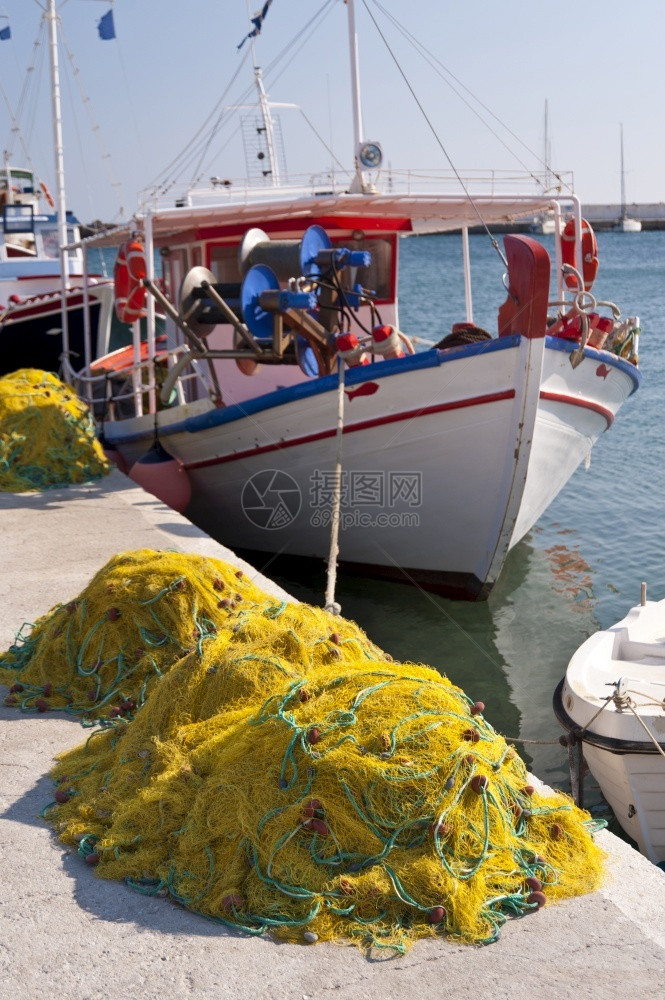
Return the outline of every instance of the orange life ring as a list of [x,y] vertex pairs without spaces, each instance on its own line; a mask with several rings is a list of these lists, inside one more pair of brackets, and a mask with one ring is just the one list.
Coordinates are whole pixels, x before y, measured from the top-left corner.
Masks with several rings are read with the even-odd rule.
[[48,188],[44,182],[40,180],[39,184],[42,192],[49,207],[55,208],[55,204],[52,196]]
[[[597,241],[595,234],[589,222],[585,219],[581,219],[582,238],[582,261],[578,262],[576,253],[577,247],[577,240],[575,220],[571,219],[566,224],[561,235],[561,250],[563,263],[575,267],[583,276],[585,290],[589,290],[592,286],[597,274],[599,265]],[[578,283],[574,274],[565,274],[565,281],[568,288],[578,288]]]
[[143,245],[139,242],[130,240],[120,246],[114,267],[115,312],[120,322],[130,324],[142,318],[146,315],[145,307],[146,291],[143,281],[147,274],[147,270]]

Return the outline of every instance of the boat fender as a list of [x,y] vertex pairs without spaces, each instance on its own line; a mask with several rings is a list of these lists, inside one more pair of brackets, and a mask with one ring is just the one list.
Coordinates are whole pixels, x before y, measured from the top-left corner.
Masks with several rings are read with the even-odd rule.
[[407,336],[392,325],[382,325],[374,328],[372,332],[373,344],[373,352],[387,358],[399,358],[404,357],[406,353],[410,355],[415,354],[415,348]]
[[[563,263],[572,266],[582,273],[585,290],[590,290],[597,275],[599,264],[597,243],[595,234],[589,222],[585,219],[581,219],[582,240],[582,261],[577,261],[577,240],[575,220],[571,219],[566,224],[561,234],[561,250]],[[564,279],[568,288],[578,288],[578,283],[574,274],[566,274]]]
[[348,367],[355,367],[369,364],[371,359],[360,345],[358,339],[355,334],[349,333],[341,334],[336,337],[336,347],[339,355]]
[[183,513],[191,498],[191,483],[185,470],[180,462],[166,451],[159,441],[155,441],[151,449],[133,464],[129,472],[129,477],[145,490],[179,513]]
[[119,248],[114,267],[115,312],[119,321],[130,324],[146,316],[145,306],[146,292],[143,281],[147,274],[147,269],[143,246],[138,240],[130,240],[122,244]]

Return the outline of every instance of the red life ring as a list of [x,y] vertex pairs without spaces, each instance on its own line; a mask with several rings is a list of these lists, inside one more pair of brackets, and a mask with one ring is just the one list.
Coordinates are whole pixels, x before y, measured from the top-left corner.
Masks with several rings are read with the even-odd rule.
[[[571,219],[566,224],[561,235],[561,250],[563,263],[575,267],[583,276],[585,290],[589,290],[592,286],[597,274],[599,265],[597,243],[595,234],[589,222],[585,219],[581,219],[582,238],[582,261],[578,263],[576,254],[577,242],[575,220]],[[578,282],[573,274],[565,274],[565,281],[568,288],[578,288]]]
[[143,246],[140,242],[131,239],[120,246],[114,267],[115,312],[120,322],[130,324],[142,318],[146,315],[145,307],[146,291],[143,281],[147,274],[147,270]]

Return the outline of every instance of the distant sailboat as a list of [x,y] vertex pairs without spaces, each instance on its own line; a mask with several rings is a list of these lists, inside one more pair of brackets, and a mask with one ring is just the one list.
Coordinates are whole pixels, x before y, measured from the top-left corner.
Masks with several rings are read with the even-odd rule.
[[619,219],[613,227],[613,231],[617,232],[632,233],[641,232],[642,228],[642,224],[640,220],[629,217],[627,213],[625,187],[624,153],[623,136],[623,125],[620,124],[621,175],[621,214]]
[[[548,134],[548,102],[546,99],[544,114],[544,137],[543,160],[545,167],[545,179],[544,184],[545,190],[549,190],[551,183],[551,172],[550,168],[551,158],[551,145]],[[547,235],[553,235],[556,231],[556,224],[554,216],[551,212],[546,212],[536,217],[533,222],[530,228],[532,232]]]

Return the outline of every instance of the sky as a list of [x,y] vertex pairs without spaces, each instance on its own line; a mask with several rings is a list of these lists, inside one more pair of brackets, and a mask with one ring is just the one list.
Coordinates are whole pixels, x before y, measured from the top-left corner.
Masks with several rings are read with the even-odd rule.
[[[545,101],[548,105],[551,166],[574,174],[575,190],[585,204],[620,201],[619,122],[624,127],[627,202],[665,202],[665,48],[665,0],[561,0],[556,6],[533,0],[453,0],[355,0],[365,138],[381,142],[385,163],[395,169],[448,170],[448,156],[458,171],[542,169]],[[262,0],[62,0],[60,0],[56,2],[64,35],[60,58],[68,206],[84,221],[132,216],[140,193],[167,176],[173,161],[179,185],[194,175],[239,178],[246,174],[241,135],[229,124],[204,148],[196,137],[207,121],[217,120],[220,104],[246,101],[253,79],[250,43],[237,48]],[[313,176],[329,169],[334,156],[350,168],[353,155],[346,6],[342,0],[273,0],[254,49],[271,101],[299,103],[320,139],[296,110],[279,111],[289,175]],[[12,38],[0,43],[0,138],[3,150],[11,143],[13,165],[26,165],[26,155],[14,135],[8,105],[16,115],[26,79],[31,82],[21,112],[21,133],[37,173],[55,190],[47,46],[35,47],[44,0],[0,0],[0,30],[9,24]],[[117,38],[105,42],[98,36],[97,23],[112,6]],[[386,14],[391,14],[429,52],[426,56],[411,43]],[[386,38],[390,52],[370,17],[371,12]],[[275,58],[290,44],[288,55],[275,65]],[[190,151],[185,163],[176,160],[184,149]],[[300,33],[321,9],[311,29]],[[499,140],[474,112],[488,121]],[[410,85],[396,69],[395,57]]]

